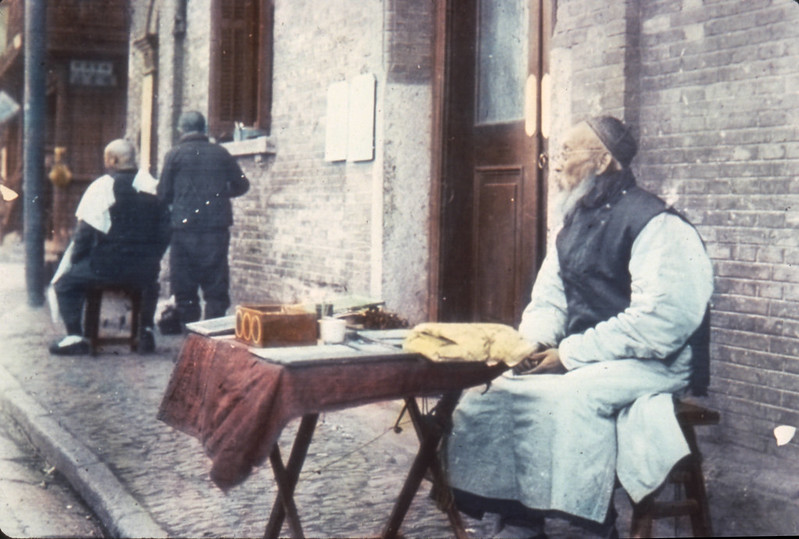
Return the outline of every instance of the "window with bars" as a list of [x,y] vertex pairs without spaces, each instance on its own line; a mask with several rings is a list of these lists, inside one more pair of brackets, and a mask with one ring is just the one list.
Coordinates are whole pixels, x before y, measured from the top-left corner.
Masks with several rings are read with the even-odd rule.
[[214,0],[213,25],[213,37],[209,125],[210,134],[222,141],[231,140],[236,122],[268,133],[270,126],[272,71],[273,0]]

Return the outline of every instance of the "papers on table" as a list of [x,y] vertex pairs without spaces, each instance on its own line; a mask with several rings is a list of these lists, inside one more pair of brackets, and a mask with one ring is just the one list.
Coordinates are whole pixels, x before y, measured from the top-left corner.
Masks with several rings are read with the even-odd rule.
[[251,353],[261,358],[271,362],[287,365],[307,365],[331,362],[336,363],[347,363],[376,360],[409,354],[395,347],[380,345],[373,343],[359,348],[354,345],[343,344],[288,347],[262,348],[249,348]]
[[[276,347],[250,347],[249,351],[255,356],[271,362],[288,365],[298,365],[322,362],[339,362],[346,363],[375,360],[409,354],[402,349],[402,344],[409,331],[408,329],[390,329],[388,330],[360,330],[350,333],[344,344],[327,345],[323,344]],[[187,330],[212,338],[231,338],[235,333],[235,315],[205,320],[186,324]]]
[[320,362],[339,362],[346,363],[377,360],[409,354],[401,349],[402,341],[409,330],[403,330],[363,330],[355,332],[344,344],[264,348],[249,348],[251,353],[268,361],[288,365],[316,364]]
[[190,331],[206,336],[231,335],[235,333],[235,315],[231,315],[218,318],[204,320],[186,324],[186,328]]
[[406,328],[404,329],[369,330],[358,330],[355,334],[363,340],[367,341],[383,343],[389,345],[401,347],[410,330]]

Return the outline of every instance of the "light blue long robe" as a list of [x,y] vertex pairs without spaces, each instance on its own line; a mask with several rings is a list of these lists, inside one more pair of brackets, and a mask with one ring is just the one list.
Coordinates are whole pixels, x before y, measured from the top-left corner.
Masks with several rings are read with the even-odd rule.
[[636,502],[660,486],[675,463],[690,452],[674,415],[672,395],[686,388],[690,377],[690,348],[682,346],[702,321],[713,288],[712,265],[696,231],[677,216],[663,213],[649,221],[634,242],[629,267],[632,278],[631,304],[624,312],[582,333],[565,338],[566,304],[556,253],[552,249],[543,264],[518,330],[529,340],[547,347],[557,346],[567,373],[563,375],[504,375],[494,381],[487,392],[483,386],[466,391],[453,416],[453,431],[447,442],[447,465],[452,487],[487,497],[516,500],[533,509],[560,511],[598,522],[605,520],[616,478]]

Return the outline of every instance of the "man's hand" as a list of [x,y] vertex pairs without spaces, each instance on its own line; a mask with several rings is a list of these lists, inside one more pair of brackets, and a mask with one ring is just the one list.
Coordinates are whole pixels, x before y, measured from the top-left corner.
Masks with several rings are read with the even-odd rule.
[[558,348],[550,348],[539,352],[536,352],[524,359],[512,369],[515,375],[537,374],[562,374],[567,371],[560,360]]

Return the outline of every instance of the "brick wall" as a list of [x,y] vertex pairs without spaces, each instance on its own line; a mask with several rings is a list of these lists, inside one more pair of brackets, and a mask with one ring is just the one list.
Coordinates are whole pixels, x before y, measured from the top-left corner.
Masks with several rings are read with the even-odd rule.
[[374,175],[379,171],[375,162],[324,162],[325,122],[327,88],[331,83],[350,79],[362,73],[374,73],[382,84],[382,2],[372,0],[358,3],[340,1],[316,3],[277,1],[275,7],[273,114],[272,134],[277,150],[274,157],[257,162],[252,158],[241,160],[254,183],[251,192],[236,203],[237,214],[233,245],[236,255],[232,262],[236,297],[241,299],[259,297],[283,301],[315,301],[340,293],[366,293],[370,292],[371,218],[371,189]]
[[[272,155],[243,156],[238,159],[253,184],[250,193],[234,201],[235,223],[232,229],[231,264],[233,301],[316,301],[341,294],[366,294],[384,299],[389,308],[412,320],[424,319],[427,305],[428,221],[429,202],[433,3],[408,0],[289,2],[275,1],[272,143],[276,149]],[[186,35],[173,35],[177,0],[156,0],[158,31],[157,168],[173,142],[175,114],[190,108],[208,112],[210,0],[187,2]],[[326,162],[323,157],[326,129],[326,96],[328,85],[366,73],[376,77],[375,159],[363,162]],[[139,136],[141,90],[138,82],[130,87],[128,133],[133,139]],[[143,36],[148,1],[134,9],[132,41]],[[144,58],[132,47],[131,80],[140,80]]]
[[[430,56],[432,33],[431,7],[407,0],[356,2],[341,1],[321,3],[275,2],[274,88],[272,137],[277,149],[274,156],[262,159],[248,158],[240,160],[254,183],[251,193],[236,202],[237,219],[233,237],[234,301],[255,298],[282,301],[316,301],[342,294],[366,294],[384,299],[389,308],[413,319],[421,319],[426,305],[427,205],[429,199],[430,89]],[[377,81],[375,160],[360,162],[324,162],[326,91],[331,83],[347,80],[364,73],[373,73]]]
[[406,0],[387,0],[385,38],[386,60],[388,81],[392,83],[429,84],[431,80],[433,62],[432,53],[434,2]]
[[[799,20],[799,5],[789,0],[738,2],[723,0],[661,0],[648,2],[599,2],[587,12],[585,2],[560,1],[556,34],[557,55],[569,59],[572,81],[559,76],[561,93],[555,95],[556,125],[563,125],[585,114],[607,111],[635,121],[641,146],[635,169],[641,183],[673,203],[695,223],[705,239],[714,264],[716,284],[713,305],[711,402],[723,413],[723,425],[713,433],[731,442],[783,455],[799,455],[797,441],[777,449],[771,433],[777,424],[799,425],[799,272],[797,268],[799,181],[799,93],[799,42],[794,31]],[[636,92],[637,99],[603,96],[622,87]],[[633,52],[627,44],[641,43]],[[605,84],[596,80],[608,75]]]
[[[716,273],[716,291],[713,301],[713,399],[725,416],[723,434],[728,440],[762,450],[774,447],[770,431],[779,424],[799,425],[799,320],[796,215],[799,162],[799,134],[796,129],[798,96],[794,88],[799,76],[799,46],[794,29],[799,19],[799,7],[793,2],[683,2],[648,6],[642,10],[642,141],[646,154],[641,171],[675,199],[675,204],[687,212],[708,242]],[[781,452],[797,454],[796,442]]]

